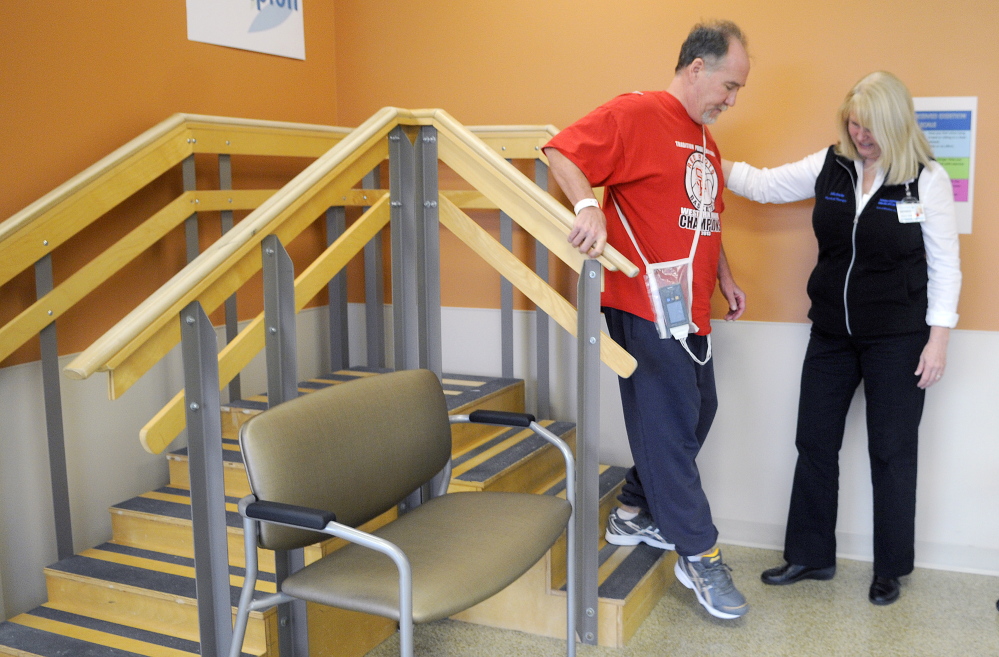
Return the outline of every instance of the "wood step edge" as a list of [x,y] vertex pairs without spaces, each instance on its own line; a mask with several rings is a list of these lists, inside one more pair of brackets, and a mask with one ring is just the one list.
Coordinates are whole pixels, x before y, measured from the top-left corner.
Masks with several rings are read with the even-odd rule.
[[[454,481],[469,485],[488,487],[489,483],[513,468],[517,467],[545,449],[554,450],[552,446],[530,429],[513,428],[486,442],[454,459],[451,465],[455,470],[501,444],[519,435],[524,435],[521,439],[483,461],[452,477]],[[545,426],[563,440],[575,431],[575,424],[570,422],[553,421]]]
[[[194,576],[194,559],[111,543],[105,543],[44,568],[46,577],[56,577],[91,583],[97,586],[111,586],[137,594],[196,605],[196,588]],[[230,584],[231,605],[237,607],[245,570],[241,567],[229,565],[229,575],[238,581],[238,585]],[[275,577],[272,573],[259,572],[255,599],[267,594],[266,589],[275,589]],[[275,613],[273,608],[262,612],[251,612],[251,617],[258,618]],[[134,559],[142,559],[143,565],[131,563]]]
[[[443,385],[450,413],[455,413],[474,402],[489,398],[511,387],[523,387],[524,383],[522,379],[447,373],[442,373]],[[392,369],[380,368],[354,367],[322,375],[313,379],[299,382],[298,387],[302,394],[368,376],[392,372]],[[238,400],[221,404],[224,411],[248,413],[259,412],[267,409],[266,393],[252,396],[256,398]]]
[[[126,500],[110,507],[110,513],[121,513],[142,514],[148,516],[160,517],[176,523],[190,525],[192,521],[190,498],[190,490],[166,486]],[[234,508],[239,502],[238,498],[226,496],[225,501],[229,507],[226,511],[226,517],[227,527],[231,530],[235,529],[241,532],[243,525],[241,516]],[[174,497],[177,500],[159,499]]]
[[[65,611],[44,605],[0,624],[0,654],[7,648],[18,651],[6,653],[17,655],[31,655],[39,657],[62,657],[66,655],[91,655],[98,656],[116,651],[139,654],[160,654],[165,650],[176,651],[180,654],[200,655],[200,648],[198,642]],[[242,652],[243,657],[258,657],[255,653]]]

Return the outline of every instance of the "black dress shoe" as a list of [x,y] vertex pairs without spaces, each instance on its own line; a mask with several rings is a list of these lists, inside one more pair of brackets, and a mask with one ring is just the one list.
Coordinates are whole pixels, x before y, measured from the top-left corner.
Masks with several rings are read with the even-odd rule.
[[832,579],[835,574],[836,566],[832,566],[820,568],[802,566],[789,563],[785,563],[784,565],[764,571],[761,575],[761,580],[767,585],[785,585],[794,583],[804,579],[825,580]]
[[874,576],[869,592],[869,598],[870,602],[876,605],[887,605],[892,603],[898,599],[900,594],[900,584],[898,578],[890,578]]

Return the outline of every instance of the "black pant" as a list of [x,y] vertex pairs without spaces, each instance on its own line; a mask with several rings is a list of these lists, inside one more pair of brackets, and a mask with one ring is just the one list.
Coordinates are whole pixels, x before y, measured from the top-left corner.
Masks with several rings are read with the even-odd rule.
[[[702,487],[695,459],[708,433],[717,409],[713,361],[698,366],[675,338],[660,339],[653,323],[626,312],[610,308],[604,308],[610,336],[637,359],[638,366],[632,377],[619,379],[625,423],[635,466],[629,470],[626,483],[619,498],[622,504],[638,507],[650,512],[666,540],[675,544],[677,553],[684,556],[696,555],[714,547],[718,534],[712,520],[710,508]],[[687,338],[688,347],[702,360],[707,353],[707,337],[692,335]]]
[[864,385],[873,498],[874,574],[885,577],[898,577],[912,572],[914,565],[914,534],[918,433],[925,391],[915,386],[919,378],[914,375],[920,355],[928,339],[929,329],[915,333],[867,338],[832,335],[813,327],[802,370],[796,442],[798,452],[785,541],[785,559],[792,564],[823,568],[835,564],[839,466],[837,457],[842,444],[846,417],[854,392],[862,380]]

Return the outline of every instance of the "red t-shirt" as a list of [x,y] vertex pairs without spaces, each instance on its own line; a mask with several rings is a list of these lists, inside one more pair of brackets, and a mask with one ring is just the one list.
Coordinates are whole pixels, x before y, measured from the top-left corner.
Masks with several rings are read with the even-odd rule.
[[[711,215],[701,220],[701,233],[694,260],[692,318],[702,336],[710,333],[710,300],[716,284],[721,237],[720,214],[724,207],[722,193],[724,183],[718,149],[709,132],[690,118],[680,101],[666,91],[624,94],[599,107],[555,136],[544,148],[555,148],[577,165],[593,187],[605,186],[604,212],[608,220],[608,243],[641,268],[645,267],[617,214],[613,199],[621,206],[642,251],[650,263],[688,258],[701,203],[701,180],[706,180],[703,197]],[[631,279],[621,273],[607,271],[602,304],[654,321],[654,313],[642,273]],[[702,145],[706,135],[707,159],[705,167]]]

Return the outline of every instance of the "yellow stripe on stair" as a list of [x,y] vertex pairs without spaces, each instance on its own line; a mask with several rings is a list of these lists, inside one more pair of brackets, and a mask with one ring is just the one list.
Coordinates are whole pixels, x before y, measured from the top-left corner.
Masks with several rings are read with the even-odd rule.
[[197,654],[157,645],[133,639],[27,614],[22,614],[9,620],[20,625],[62,636],[68,637],[133,653],[147,657],[191,657]]
[[442,380],[442,384],[446,385],[450,385],[463,386],[477,388],[486,385],[486,381],[473,381],[454,379],[446,378]]
[[455,465],[452,471],[452,478],[458,477],[466,472],[499,454],[524,439],[528,436],[533,434],[533,430],[525,429],[507,438],[501,442],[480,453],[458,465]]
[[[144,498],[180,504],[190,505],[190,497],[182,495],[178,495],[167,493],[162,493],[155,491],[151,491],[138,496]],[[233,503],[226,503],[226,510],[232,512],[238,512],[238,505]]]
[[[85,557],[168,574],[190,578],[195,578],[195,568],[147,558],[96,549],[89,549],[79,554]],[[257,579],[256,590],[267,593],[276,593],[276,583]],[[231,586],[242,587],[245,578],[230,574],[229,579]]]

